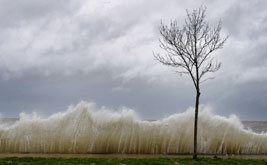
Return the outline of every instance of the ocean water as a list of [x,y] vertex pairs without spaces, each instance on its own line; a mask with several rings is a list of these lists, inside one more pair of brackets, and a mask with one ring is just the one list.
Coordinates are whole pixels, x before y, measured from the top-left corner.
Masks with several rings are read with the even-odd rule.
[[[38,153],[105,153],[138,154],[187,154],[193,152],[193,131],[194,109],[192,108],[187,110],[183,113],[174,114],[161,120],[151,121],[146,121],[137,116],[134,110],[123,108],[117,111],[110,110],[103,107],[99,108],[93,103],[82,102],[74,107],[70,107],[66,112],[57,113],[47,118],[42,118],[35,114],[29,115],[22,113],[19,120],[15,118],[11,119],[0,119],[0,153],[27,153],[31,152]],[[205,154],[267,154],[267,121],[240,121],[238,117],[233,115],[227,118],[213,114],[208,107],[202,107],[199,114],[198,143],[198,152]]]
[[[263,133],[267,132],[267,121],[253,121],[248,120],[244,121],[241,121],[244,126],[245,129],[250,130],[256,133]],[[0,125],[4,125],[8,127],[12,126],[14,124],[19,121],[19,118],[0,118]],[[156,120],[150,120],[152,122]]]
[[19,121],[19,118],[0,118],[0,126],[1,124],[3,128],[4,125],[7,127],[12,125]]
[[267,121],[242,121],[243,124],[245,128],[253,131],[254,132],[259,133],[263,133],[267,132]]

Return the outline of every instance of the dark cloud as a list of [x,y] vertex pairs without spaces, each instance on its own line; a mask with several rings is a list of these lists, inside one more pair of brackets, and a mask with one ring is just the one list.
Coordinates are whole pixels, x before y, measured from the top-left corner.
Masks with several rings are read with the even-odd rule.
[[[4,116],[12,116],[13,114],[17,114],[23,111],[29,113],[36,111],[43,115],[49,115],[57,111],[64,111],[68,105],[77,103],[82,100],[93,101],[100,105],[116,108],[122,106],[126,106],[134,109],[145,118],[152,119],[159,118],[173,113],[174,112],[181,112],[193,103],[192,90],[190,85],[172,85],[173,88],[158,84],[149,84],[142,78],[135,78],[128,82],[123,83],[123,79],[113,79],[115,73],[111,73],[107,68],[102,70],[97,70],[88,74],[82,73],[64,77],[58,76],[46,78],[42,76],[31,76],[31,72],[25,76],[17,80],[7,81],[1,81],[0,89],[1,89],[0,101],[1,111]],[[183,97],[179,96],[183,93]]]
[[53,17],[53,15],[58,15],[56,14],[64,13],[71,9],[70,7],[71,7],[70,1],[66,0],[52,1],[54,0],[42,0],[38,2],[33,0],[30,0],[26,2],[22,0],[14,1],[2,0],[0,3],[1,8],[0,15],[1,22],[0,25],[1,28],[6,28],[20,26],[22,22],[23,23],[29,22],[38,21],[38,19],[46,17]]
[[126,106],[137,110],[139,114],[145,118],[159,118],[174,113],[183,111],[194,103],[194,91],[190,78],[173,74],[172,70],[161,65],[152,57],[152,51],[161,52],[158,46],[158,26],[161,20],[166,24],[171,19],[177,19],[179,23],[183,23],[186,9],[192,10],[202,5],[208,6],[207,18],[213,26],[221,19],[223,23],[223,35],[229,34],[229,39],[224,48],[216,53],[223,64],[221,70],[213,75],[216,79],[203,84],[201,99],[201,103],[215,106],[216,113],[224,115],[235,113],[243,119],[263,119],[267,117],[264,112],[267,108],[266,101],[267,77],[265,73],[267,69],[267,55],[266,51],[267,37],[267,13],[265,9],[266,1],[262,0],[250,1],[224,1],[214,0],[188,1],[172,0],[167,2],[162,0],[150,1],[124,1],[116,0],[109,3],[102,1],[71,1],[49,1],[22,1],[18,1],[1,1],[0,22],[0,100],[1,114],[8,116],[16,116],[22,111],[30,112],[35,110],[45,115],[58,111],[64,111],[69,104],[75,104],[82,100],[94,101],[98,104],[110,107]]
[[256,40],[260,37],[261,37],[263,32],[265,31],[266,33],[266,10],[264,9],[267,4],[267,2],[265,1],[261,1],[258,0],[254,1],[243,1],[241,4],[240,1],[236,1],[230,8],[225,11],[225,13],[222,18],[225,26],[232,37],[234,37],[238,39],[248,39],[248,41],[252,41]]

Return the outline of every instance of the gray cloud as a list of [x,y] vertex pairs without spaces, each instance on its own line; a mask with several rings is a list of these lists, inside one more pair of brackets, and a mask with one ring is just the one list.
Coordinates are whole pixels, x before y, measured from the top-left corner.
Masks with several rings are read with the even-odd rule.
[[152,57],[152,51],[162,52],[158,47],[158,26],[161,20],[166,23],[171,19],[177,19],[182,25],[185,14],[185,9],[191,10],[202,5],[208,6],[207,18],[213,26],[220,18],[223,23],[223,35],[229,34],[229,39],[224,48],[216,53],[223,64],[222,69],[214,75],[216,79],[203,84],[201,102],[215,107],[217,113],[224,115],[235,113],[245,119],[261,119],[267,116],[264,112],[267,108],[265,101],[267,92],[266,88],[267,80],[267,56],[265,47],[267,43],[267,13],[265,9],[266,2],[262,0],[252,1],[223,1],[215,0],[188,1],[172,0],[167,2],[162,0],[150,1],[124,1],[120,0],[112,1],[36,1],[1,1],[0,20],[0,75],[1,79],[0,83],[1,113],[7,116],[17,116],[19,112],[36,110],[43,114],[48,115],[56,111],[64,111],[69,104],[75,104],[81,100],[95,101],[99,104],[112,107],[125,106],[137,109],[138,113],[147,118],[158,118],[172,113],[181,112],[194,103],[194,93],[190,79],[173,74],[172,70],[161,65]]

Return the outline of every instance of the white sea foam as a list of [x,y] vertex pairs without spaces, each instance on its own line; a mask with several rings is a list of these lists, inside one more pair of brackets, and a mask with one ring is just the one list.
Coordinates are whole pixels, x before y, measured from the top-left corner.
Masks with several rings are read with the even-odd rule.
[[[193,149],[193,131],[194,109],[191,108],[183,113],[175,114],[163,119],[155,121],[147,121],[141,120],[133,110],[123,108],[119,111],[112,111],[105,108],[99,108],[93,103],[82,102],[74,107],[70,107],[65,113],[57,113],[47,118],[42,118],[35,114],[31,115],[21,114],[20,120],[11,126],[7,127],[2,125],[0,128],[0,153],[32,152],[45,153],[108,153],[157,154],[183,154],[192,153]],[[213,114],[209,109],[205,107],[201,109],[199,116],[198,143],[198,149],[199,153],[212,154],[267,154],[267,133],[258,134],[244,128],[240,120],[236,116],[224,117]]]

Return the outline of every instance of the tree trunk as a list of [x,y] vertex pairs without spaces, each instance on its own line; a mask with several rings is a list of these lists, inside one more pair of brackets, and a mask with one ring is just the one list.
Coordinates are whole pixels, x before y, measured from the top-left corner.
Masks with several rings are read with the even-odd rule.
[[200,91],[201,90],[197,89],[196,94],[195,110],[195,114],[194,129],[194,148],[193,159],[197,159],[197,136],[198,120],[198,111],[199,105]]

